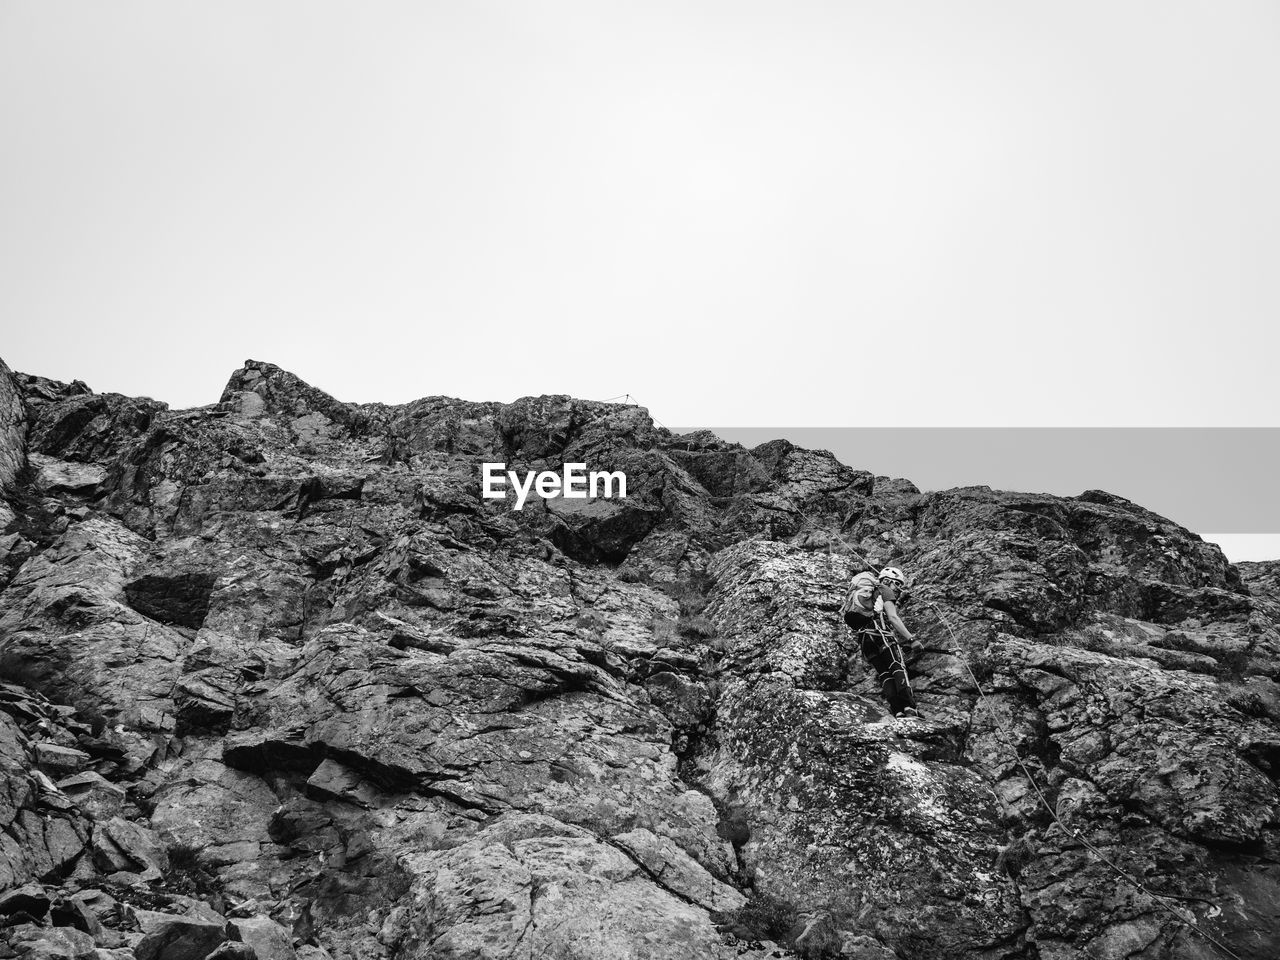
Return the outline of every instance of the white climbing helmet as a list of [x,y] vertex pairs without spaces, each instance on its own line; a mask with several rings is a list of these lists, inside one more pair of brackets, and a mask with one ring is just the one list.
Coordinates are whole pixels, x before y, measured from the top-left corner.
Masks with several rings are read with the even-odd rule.
[[879,574],[879,580],[888,580],[895,583],[899,587],[905,587],[906,583],[906,578],[902,571],[895,567],[884,567]]

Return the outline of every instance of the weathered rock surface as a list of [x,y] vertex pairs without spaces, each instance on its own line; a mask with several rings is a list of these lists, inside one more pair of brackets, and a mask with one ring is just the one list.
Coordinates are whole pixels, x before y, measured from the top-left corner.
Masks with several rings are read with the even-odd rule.
[[0,495],[12,494],[16,488],[19,477],[27,464],[26,443],[26,419],[25,404],[21,387],[10,368],[0,358]]
[[[1215,546],[1130,502],[1095,490],[1073,499],[970,488],[928,493],[778,440],[747,451],[704,432],[675,437],[637,408],[549,396],[496,405],[433,397],[398,406],[344,403],[270,364],[248,361],[212,406],[187,411],[0,369],[0,956],[325,960],[652,958],[1197,958],[1217,956],[1211,937],[1247,958],[1279,956],[1280,582],[1276,564],[1228,564]],[[903,610],[927,648],[913,669],[924,720],[890,719],[837,616],[845,584],[868,561],[906,567],[916,585]],[[628,475],[627,500],[481,500],[479,463],[536,471],[578,462]]]

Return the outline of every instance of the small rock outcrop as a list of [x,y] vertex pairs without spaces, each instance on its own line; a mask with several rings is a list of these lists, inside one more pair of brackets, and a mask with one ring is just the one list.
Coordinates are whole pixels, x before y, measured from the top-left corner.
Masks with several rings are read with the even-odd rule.
[[[1280,566],[1228,563],[1216,546],[1129,501],[1097,490],[1068,498],[968,488],[928,493],[779,440],[752,449],[657,427],[642,408],[547,395],[499,405],[432,397],[397,406],[345,403],[273,365],[249,360],[213,405],[189,410],[0,370],[0,955],[125,960],[476,960],[480,958],[900,958],[1160,960],[1280,955],[1280,684]],[[924,720],[890,718],[837,613],[851,575],[890,561],[914,581],[903,613],[925,644],[912,673]],[[582,463],[628,476],[627,499],[482,499],[479,464],[491,460],[523,473]]]
[[0,495],[10,496],[16,491],[18,479],[26,466],[26,414],[22,391],[20,385],[7,365],[0,358]]

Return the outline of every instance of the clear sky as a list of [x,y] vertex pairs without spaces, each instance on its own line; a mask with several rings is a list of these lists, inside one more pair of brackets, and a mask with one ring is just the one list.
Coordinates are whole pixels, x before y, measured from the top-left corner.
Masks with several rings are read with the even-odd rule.
[[400,401],[435,392],[491,400],[542,392],[640,396],[664,422],[770,424],[1273,425],[1280,241],[1280,7],[1272,2],[689,2],[334,3],[330,2],[6,2],[0,6],[0,271],[5,354],[13,365],[186,405],[208,402],[244,357],[270,359],[350,398]]
[[1280,290],[1280,6],[1269,0],[1086,2],[706,2],[242,2],[5,0],[0,14],[0,353],[16,368],[188,406],[215,400],[229,372],[249,357],[274,361],[345,399],[402,401],[431,393],[500,400],[553,391],[598,399],[631,392],[665,423],[724,425],[1276,425],[1275,371]]

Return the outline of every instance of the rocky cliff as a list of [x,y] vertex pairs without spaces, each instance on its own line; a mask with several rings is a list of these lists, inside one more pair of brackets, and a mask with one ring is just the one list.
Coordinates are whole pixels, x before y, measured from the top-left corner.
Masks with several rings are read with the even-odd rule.
[[[678,436],[656,427],[643,409],[550,396],[498,405],[432,397],[399,406],[343,403],[271,364],[248,361],[215,404],[190,411],[0,369],[0,827],[0,955],[107,960],[486,958],[1148,958],[1279,956],[1280,593],[1275,565],[1230,566],[1215,546],[1126,500],[1096,491],[1072,499],[967,488],[928,494],[779,440],[747,451],[706,433]],[[914,670],[923,720],[890,719],[836,615],[846,582],[869,561],[905,567],[915,586],[903,613],[928,647]],[[628,499],[493,501],[480,498],[481,461],[540,471],[575,461],[628,474]]]

